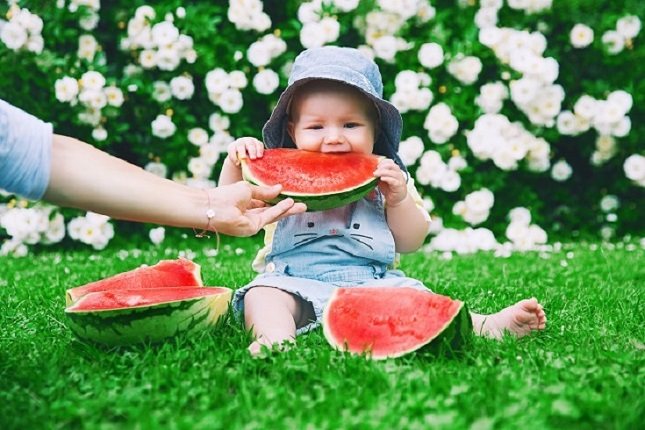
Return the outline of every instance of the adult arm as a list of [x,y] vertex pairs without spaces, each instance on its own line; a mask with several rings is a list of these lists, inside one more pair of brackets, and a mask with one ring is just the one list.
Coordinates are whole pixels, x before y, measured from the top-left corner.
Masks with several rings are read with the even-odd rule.
[[[281,187],[262,188],[243,183],[205,190],[193,188],[159,177],[125,161],[112,156],[78,140],[66,136],[54,135],[52,146],[51,173],[44,199],[57,205],[94,211],[118,219],[201,229],[208,228],[226,234],[244,236],[255,234],[265,225],[285,216],[304,211],[304,206],[287,199],[272,207],[265,207],[261,200],[268,200],[278,195]],[[213,209],[215,214],[209,223],[206,215],[207,209]]]

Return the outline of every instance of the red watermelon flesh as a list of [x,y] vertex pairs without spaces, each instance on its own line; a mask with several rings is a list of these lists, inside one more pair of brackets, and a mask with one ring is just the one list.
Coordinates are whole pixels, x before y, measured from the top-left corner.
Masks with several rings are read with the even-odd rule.
[[126,309],[130,309],[163,303],[167,303],[214,295],[225,294],[230,294],[230,289],[222,287],[198,287],[191,286],[187,287],[173,287],[159,288],[131,289],[107,291],[99,291],[86,294],[70,307],[66,308],[66,312],[89,312],[113,310]]
[[464,307],[463,302],[444,296],[408,287],[348,287],[335,290],[325,310],[323,317],[323,329],[328,342],[335,348],[357,354],[368,353],[374,360],[400,356],[419,349],[429,343],[450,326]]
[[255,179],[263,184],[268,185],[283,184],[283,193],[310,195],[329,194],[344,190],[361,186],[374,179],[373,174],[381,157],[370,154],[354,153],[325,153],[283,148],[265,149],[263,157],[253,160],[244,160]]
[[119,274],[78,287],[67,290],[66,295],[66,303],[70,305],[86,294],[99,291],[111,291],[123,289],[141,289],[186,286],[199,287],[203,285],[201,277],[200,266],[189,260],[181,258],[177,260],[163,260],[153,266],[143,267]]

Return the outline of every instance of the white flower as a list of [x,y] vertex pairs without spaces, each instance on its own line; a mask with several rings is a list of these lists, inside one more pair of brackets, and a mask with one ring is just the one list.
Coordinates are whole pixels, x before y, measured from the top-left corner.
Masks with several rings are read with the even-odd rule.
[[107,97],[103,91],[99,90],[88,89],[80,92],[78,98],[81,103],[86,106],[98,111],[107,105]]
[[428,130],[428,137],[435,143],[442,144],[448,141],[458,130],[459,124],[456,118],[452,114],[448,105],[444,103],[439,103],[431,108],[428,113],[424,122],[424,128]]
[[199,156],[208,164],[212,166],[218,161],[220,153],[220,148],[217,144],[213,143],[208,143],[199,147]]
[[215,132],[228,130],[230,126],[230,121],[229,117],[222,115],[217,112],[214,113],[209,116],[209,128]]
[[147,171],[157,176],[164,178],[166,177],[168,172],[167,170],[167,166],[164,164],[160,162],[148,162],[144,168]]
[[189,160],[188,166],[188,170],[192,173],[195,178],[202,179],[207,179],[211,174],[212,169],[210,164],[200,157],[194,157]]
[[641,21],[638,16],[632,15],[628,15],[617,20],[616,29],[619,34],[626,39],[632,39],[636,37],[640,31],[641,27]]
[[418,136],[412,136],[407,139],[400,142],[398,154],[405,165],[408,166],[413,165],[416,161],[422,154],[424,150],[424,146],[423,141]]
[[94,71],[89,71],[84,73],[81,77],[80,82],[82,88],[90,90],[101,90],[105,85],[106,81],[102,74],[98,72]]
[[80,35],[79,40],[77,54],[79,58],[84,59],[91,61],[93,60],[99,46],[94,36],[90,35]]
[[492,192],[486,188],[482,188],[467,195],[464,200],[465,204],[469,211],[478,212],[488,212],[494,203],[494,196]]
[[591,119],[595,117],[598,109],[598,105],[597,100],[592,97],[588,95],[582,95],[576,102],[574,106],[574,110],[575,114],[587,119]]
[[633,103],[633,98],[631,94],[625,91],[621,90],[615,90],[609,94],[607,98],[607,102],[611,103],[617,106],[620,111],[624,114],[631,110]]
[[415,72],[411,70],[403,70],[398,73],[395,78],[395,86],[397,90],[408,91],[417,91],[420,85],[420,80],[419,75]]
[[449,63],[447,68],[448,72],[461,82],[466,85],[474,83],[477,80],[478,76],[482,69],[482,62],[478,57],[472,56],[458,56]]
[[151,241],[154,245],[158,245],[162,243],[164,241],[165,237],[165,228],[163,227],[158,227],[151,229],[149,233],[149,237]]
[[461,179],[460,175],[456,172],[452,170],[446,170],[442,177],[441,176],[439,187],[447,192],[453,192],[460,188],[461,183]]
[[531,223],[531,216],[530,212],[527,208],[521,207],[517,207],[509,211],[508,217],[512,225],[513,224],[528,226]]
[[334,18],[330,17],[324,17],[319,23],[319,27],[324,37],[325,43],[333,42],[337,40],[339,36],[340,32],[340,25],[338,21]]
[[560,133],[564,135],[574,135],[578,133],[576,119],[576,115],[569,111],[562,111],[558,116],[556,122],[557,128]]
[[372,45],[374,50],[375,56],[389,62],[393,61],[398,50],[398,41],[396,37],[389,35],[385,35],[378,38]]
[[152,38],[155,45],[160,47],[167,46],[173,43],[178,40],[179,35],[179,31],[172,22],[167,21],[163,21],[154,25],[152,28]]
[[194,145],[201,146],[207,143],[209,138],[208,134],[205,129],[199,128],[192,128],[188,133],[188,141]]
[[642,186],[645,186],[645,156],[637,154],[633,154],[626,159],[623,165],[623,167],[626,177]]
[[321,2],[302,2],[299,7],[297,13],[298,19],[302,24],[306,24],[310,22],[318,22],[320,18],[319,14],[321,11]]
[[570,40],[573,47],[578,48],[583,48],[589,46],[593,41],[594,33],[592,29],[586,25],[579,23],[572,28],[570,35]]
[[192,78],[187,76],[178,76],[171,79],[170,83],[170,87],[172,95],[176,98],[180,100],[185,100],[189,99],[193,96],[195,88],[193,82]]
[[459,155],[454,155],[449,159],[447,164],[449,169],[456,171],[460,171],[467,167],[468,165],[466,159]]
[[359,4],[360,0],[333,0],[334,5],[341,11],[344,12],[349,12],[357,8],[358,4]]
[[537,80],[524,77],[518,80],[514,80],[510,82],[510,92],[512,101],[519,106],[526,105],[536,97],[541,86]]
[[559,182],[566,181],[570,177],[572,173],[572,169],[570,165],[564,160],[559,160],[552,166],[551,173],[551,177],[555,180]]
[[157,66],[160,70],[171,71],[175,70],[179,66],[181,59],[181,57],[177,49],[171,44],[168,48],[161,48],[156,52],[155,57],[155,62]]
[[242,89],[246,87],[248,83],[246,76],[241,70],[236,70],[229,73],[228,79],[229,87],[237,89]]
[[618,32],[611,30],[604,32],[601,40],[606,47],[607,51],[611,54],[615,54],[619,53],[624,49],[625,43],[625,39]]
[[176,131],[176,125],[172,121],[170,117],[166,115],[160,114],[153,120],[151,124],[152,130],[153,135],[163,139],[167,138],[173,135]]
[[121,89],[115,86],[109,86],[102,89],[107,99],[107,103],[111,106],[118,107],[122,106],[124,99],[123,93]]
[[8,23],[3,25],[0,32],[0,40],[10,49],[15,51],[19,49],[24,46],[27,42],[29,36],[27,30],[22,26],[17,23],[13,22]]
[[107,131],[103,127],[99,126],[101,127],[94,128],[92,132],[92,138],[96,141],[104,141],[107,139],[108,135]]
[[205,80],[205,84],[207,89],[209,93],[214,93],[219,94],[223,92],[229,88],[229,76],[227,72],[220,68],[209,71],[206,75]]
[[55,94],[57,99],[61,102],[70,102],[74,100],[78,94],[79,90],[78,83],[76,79],[66,76],[56,80],[55,85]]
[[155,67],[157,64],[157,56],[156,51],[147,49],[143,50],[139,53],[139,63],[143,68],[148,69]]
[[161,81],[154,81],[153,86],[152,98],[161,103],[168,101],[172,96],[170,85],[168,83]]
[[278,88],[279,84],[279,75],[274,71],[270,69],[264,69],[254,76],[253,81],[253,85],[257,92],[261,94],[271,94]]
[[317,22],[309,22],[305,23],[300,31],[300,41],[301,45],[305,48],[310,48],[323,46],[325,44],[326,40],[325,36],[319,23]]
[[608,213],[606,212],[611,212],[615,210],[619,207],[619,201],[617,196],[616,195],[608,194],[603,197],[600,202],[600,207],[603,212]]
[[243,105],[243,100],[242,93],[239,91],[234,89],[230,89],[223,92],[220,97],[218,103],[223,112],[231,114],[239,112]]

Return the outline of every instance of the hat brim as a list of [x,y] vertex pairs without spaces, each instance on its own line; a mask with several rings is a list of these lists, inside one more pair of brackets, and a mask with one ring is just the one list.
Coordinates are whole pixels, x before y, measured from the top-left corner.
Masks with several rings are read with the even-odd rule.
[[[293,96],[298,89],[305,84],[314,80],[324,79],[351,86],[357,89],[373,102],[379,112],[379,129],[373,152],[392,159],[405,171],[405,165],[400,159],[397,153],[401,136],[403,122],[400,113],[396,107],[382,98],[376,97],[361,87],[361,81],[365,82],[365,78],[354,70],[347,69],[343,72],[351,79],[343,80],[337,78],[338,73],[333,70],[326,74],[324,70],[318,70],[315,76],[309,76],[292,82],[281,95],[269,119],[265,124],[262,131],[264,143],[267,148],[291,147],[295,148],[295,144],[287,132],[288,110]],[[353,80],[351,75],[355,75]]]

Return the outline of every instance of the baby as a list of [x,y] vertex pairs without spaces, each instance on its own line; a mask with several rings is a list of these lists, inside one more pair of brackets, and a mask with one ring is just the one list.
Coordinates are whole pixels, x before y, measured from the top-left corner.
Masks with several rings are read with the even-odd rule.
[[[249,347],[251,354],[257,355],[262,348],[294,341],[297,334],[304,333],[320,325],[323,310],[334,288],[357,286],[405,286],[430,291],[420,281],[407,277],[393,266],[398,253],[413,252],[422,246],[431,220],[422,205],[422,200],[397,153],[402,127],[401,115],[394,106],[382,98],[383,88],[378,66],[356,49],[327,46],[304,51],[295,60],[287,87],[263,129],[264,142],[268,148],[291,147],[309,151],[374,153],[385,156],[373,174],[380,179],[377,189],[365,198],[341,208],[293,215],[265,228],[265,246],[256,257],[254,268],[262,273],[250,283],[237,291],[233,300],[234,311],[243,312],[247,329],[251,330],[255,339]],[[517,303],[491,315],[471,314],[474,330],[478,334],[499,339],[505,332],[519,337],[545,328],[546,318],[543,308],[534,297]],[[242,179],[239,159],[263,157],[264,144],[256,139],[244,136],[230,144],[219,181],[222,186]]]

